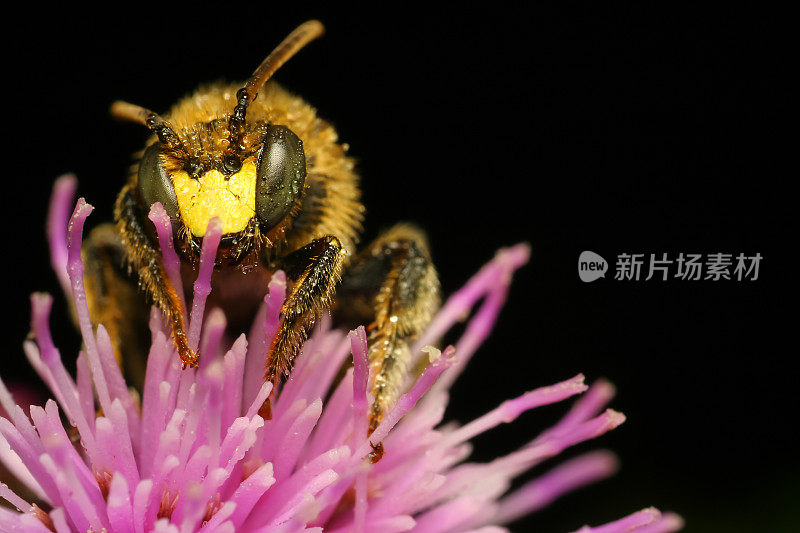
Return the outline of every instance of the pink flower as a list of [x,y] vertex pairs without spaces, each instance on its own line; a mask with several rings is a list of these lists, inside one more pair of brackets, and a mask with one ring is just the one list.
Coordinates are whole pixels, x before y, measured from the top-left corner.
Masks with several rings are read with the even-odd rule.
[[[129,389],[116,363],[107,332],[100,325],[94,333],[86,307],[80,246],[84,222],[93,208],[80,198],[67,227],[67,215],[75,187],[74,177],[58,180],[51,206],[49,229],[54,267],[76,306],[84,342],[74,379],[67,371],[47,329],[52,298],[43,294],[32,295],[32,325],[35,341],[25,341],[24,352],[55,397],[42,407],[31,406],[29,419],[0,381],[0,402],[10,417],[0,419],[0,461],[39,498],[33,506],[3,483],[0,495],[19,511],[0,508],[0,531],[219,532],[240,531],[397,532],[506,531],[501,526],[544,506],[570,490],[612,474],[617,463],[608,452],[591,452],[557,466],[510,493],[511,480],[573,445],[600,435],[624,422],[623,414],[604,409],[614,391],[605,381],[588,387],[580,375],[554,385],[533,390],[500,405],[466,425],[441,424],[449,388],[489,332],[506,297],[512,273],[527,261],[529,251],[523,244],[503,250],[447,302],[414,349],[432,360],[369,439],[366,430],[368,364],[364,327],[347,333],[333,329],[326,320],[313,332],[273,407],[273,419],[267,422],[257,414],[272,385],[261,382],[268,344],[276,329],[286,287],[282,273],[276,274],[250,332],[229,344],[224,341],[225,317],[214,309],[204,317],[213,261],[221,228],[212,221],[205,239],[189,320],[190,343],[203,354],[199,368],[182,370],[160,313],[151,314],[152,341],[141,398]],[[566,417],[517,451],[484,464],[466,462],[470,439],[531,409],[581,395]],[[580,532],[673,531],[680,528],[680,518],[648,508],[614,523]],[[158,204],[150,214],[158,229],[166,267],[173,280],[180,276],[167,216]],[[440,352],[430,346],[482,300],[456,345]],[[386,454],[376,465],[367,461],[372,442],[384,442]],[[61,417],[78,431],[80,445],[75,444]],[[335,378],[351,356],[353,363],[342,380]]]

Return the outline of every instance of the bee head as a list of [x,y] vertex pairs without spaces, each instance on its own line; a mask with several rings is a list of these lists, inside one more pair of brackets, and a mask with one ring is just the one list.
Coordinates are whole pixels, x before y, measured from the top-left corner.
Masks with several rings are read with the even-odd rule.
[[[306,175],[306,162],[302,141],[287,126],[269,123],[247,124],[247,108],[256,99],[259,90],[278,68],[308,42],[322,34],[324,27],[317,21],[309,21],[297,28],[266,58],[236,95],[236,104],[231,114],[206,123],[197,124],[193,129],[176,131],[171,124],[150,110],[123,102],[114,102],[111,115],[144,124],[155,133],[157,140],[145,149],[138,168],[138,193],[146,209],[159,201],[175,223],[180,221],[191,237],[202,238],[211,217],[218,216],[222,221],[224,242],[236,241],[236,237],[256,225],[262,234],[270,231],[288,217],[303,195]],[[201,150],[190,140],[206,135],[209,141],[200,143]]]
[[147,208],[159,201],[173,220],[181,222],[193,237],[203,237],[210,218],[217,216],[221,218],[224,234],[233,234],[245,231],[254,221],[262,233],[266,233],[284,220],[302,196],[306,177],[306,161],[302,142],[286,125],[265,125],[256,149],[242,154],[223,154],[217,158],[206,157],[204,161],[195,155],[177,154],[158,141],[146,148],[139,165],[137,182],[140,197]]

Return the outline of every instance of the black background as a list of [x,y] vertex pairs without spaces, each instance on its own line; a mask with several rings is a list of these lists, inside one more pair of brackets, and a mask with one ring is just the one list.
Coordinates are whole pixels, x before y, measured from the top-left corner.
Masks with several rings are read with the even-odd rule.
[[[33,379],[19,347],[28,330],[28,292],[59,290],[48,264],[43,226],[49,189],[56,175],[73,171],[80,178],[80,194],[97,207],[90,224],[110,218],[112,201],[147,134],[142,127],[112,122],[106,111],[113,99],[124,99],[161,111],[203,81],[244,79],[281,38],[304,19],[320,18],[328,33],[283,67],[276,79],[305,98],[333,123],[358,159],[368,213],[366,239],[398,220],[413,220],[427,227],[446,293],[454,291],[500,247],[525,240],[533,246],[532,262],[516,276],[509,301],[494,333],[455,388],[451,416],[465,421],[521,392],[584,372],[590,381],[605,376],[619,388],[612,406],[629,416],[624,426],[577,451],[606,446],[621,455],[622,469],[614,478],[572,495],[514,527],[518,530],[565,531],[610,520],[651,504],[685,516],[688,531],[788,531],[798,519],[800,461],[790,434],[796,419],[789,314],[788,254],[797,238],[788,238],[785,171],[778,161],[789,150],[779,97],[779,73],[792,68],[781,60],[772,14],[642,7],[539,8],[523,13],[495,4],[490,11],[390,6],[383,15],[359,9],[262,6],[169,8],[136,3],[115,14],[23,10],[4,34],[5,140],[3,210],[5,221],[3,280],[6,309],[2,370],[5,381]],[[764,257],[758,281],[615,281],[612,275],[587,285],[577,278],[577,258],[582,250],[594,250],[613,264],[619,253],[759,253]],[[476,441],[476,457],[484,460],[522,445],[567,408],[559,405],[533,413]],[[67,355],[79,347],[59,295],[53,318],[55,335]]]

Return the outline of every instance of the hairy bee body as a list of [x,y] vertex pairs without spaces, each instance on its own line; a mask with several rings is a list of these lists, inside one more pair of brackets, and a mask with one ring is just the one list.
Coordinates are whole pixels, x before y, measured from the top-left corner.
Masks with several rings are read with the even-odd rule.
[[410,342],[425,328],[439,304],[439,286],[424,233],[408,223],[393,226],[360,252],[356,251],[364,212],[353,161],[331,125],[318,117],[312,106],[268,80],[272,73],[304,44],[322,33],[321,23],[311,20],[294,31],[269,55],[243,86],[218,82],[200,87],[161,116],[138,106],[117,101],[112,107],[112,115],[145,124],[153,133],[115,203],[115,225],[104,225],[94,230],[85,251],[87,291],[93,322],[105,324],[120,359],[137,359],[138,344],[132,316],[146,317],[146,305],[127,285],[136,282],[167,317],[178,354],[184,366],[197,365],[197,346],[190,346],[185,329],[186,308],[166,275],[155,229],[148,217],[153,205],[160,203],[171,219],[175,247],[182,261],[183,280],[194,280],[204,237],[212,219],[219,220],[222,234],[212,279],[211,305],[222,308],[230,326],[241,331],[250,324],[274,271],[284,269],[289,283],[277,333],[271,344],[264,377],[276,384],[286,376],[318,316],[338,303],[340,323],[368,325],[372,402],[369,429],[373,432],[399,393],[410,363]]

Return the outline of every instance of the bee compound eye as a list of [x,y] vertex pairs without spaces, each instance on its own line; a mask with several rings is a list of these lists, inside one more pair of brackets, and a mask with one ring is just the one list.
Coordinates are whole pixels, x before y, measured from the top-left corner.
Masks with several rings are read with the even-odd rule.
[[302,141],[286,126],[271,125],[267,129],[258,157],[255,207],[262,229],[266,230],[275,227],[290,211],[295,203],[302,195],[306,176],[306,164]]
[[138,190],[147,210],[156,202],[160,202],[170,217],[175,220],[179,214],[179,209],[176,195],[172,181],[161,160],[159,143],[155,143],[146,149],[140,162],[138,172]]

